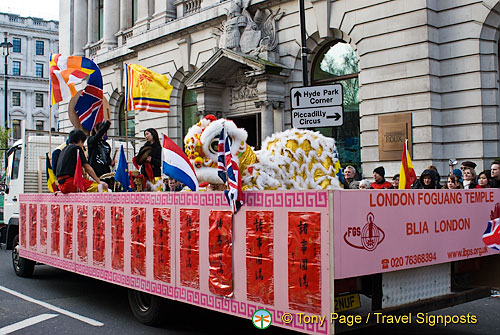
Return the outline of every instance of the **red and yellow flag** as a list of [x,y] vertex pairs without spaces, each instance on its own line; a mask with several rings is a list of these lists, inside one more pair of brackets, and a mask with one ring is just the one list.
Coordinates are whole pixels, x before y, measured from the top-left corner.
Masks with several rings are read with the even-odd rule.
[[417,180],[416,175],[412,163],[410,155],[408,151],[407,144],[408,140],[406,138],[404,145],[400,170],[399,184],[398,189],[410,189],[412,184]]
[[126,62],[125,67],[127,79],[126,96],[126,111],[136,110],[136,111],[140,110],[149,112],[166,113],[170,112],[170,104],[169,100],[173,89],[173,86],[169,84],[169,81],[166,75],[162,75],[154,72],[145,67],[135,64],[127,64]]

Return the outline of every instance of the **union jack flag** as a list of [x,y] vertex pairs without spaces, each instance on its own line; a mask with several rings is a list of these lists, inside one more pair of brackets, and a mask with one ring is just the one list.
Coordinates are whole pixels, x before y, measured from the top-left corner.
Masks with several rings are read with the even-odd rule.
[[103,82],[101,72],[98,66],[93,62],[91,61],[91,68],[95,71],[90,74],[86,87],[79,98],[75,106],[75,110],[83,127],[84,128],[89,131],[93,129],[97,123],[102,122],[104,118],[103,91]]
[[482,237],[483,241],[487,247],[498,250],[500,251],[500,218],[496,218],[491,221],[488,222],[488,224],[487,228]]
[[237,213],[243,204],[243,195],[241,187],[241,178],[238,165],[232,156],[230,149],[230,138],[225,130],[224,125],[219,136],[218,151],[218,175],[223,181],[223,182],[228,184],[230,190],[225,190],[225,195],[232,210],[233,214]]

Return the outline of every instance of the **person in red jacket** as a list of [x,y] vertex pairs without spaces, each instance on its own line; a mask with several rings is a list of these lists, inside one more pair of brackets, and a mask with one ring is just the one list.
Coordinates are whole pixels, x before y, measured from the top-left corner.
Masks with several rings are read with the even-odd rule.
[[376,168],[373,171],[373,177],[375,181],[371,183],[370,188],[373,189],[393,189],[393,185],[389,182],[385,180],[385,171],[384,167],[381,166]]

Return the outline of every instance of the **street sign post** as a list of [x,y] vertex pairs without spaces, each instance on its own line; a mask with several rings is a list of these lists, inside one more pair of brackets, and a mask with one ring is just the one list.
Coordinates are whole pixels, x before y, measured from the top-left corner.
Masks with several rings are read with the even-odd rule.
[[324,127],[339,126],[343,124],[343,93],[341,84],[304,87],[296,87],[291,89],[290,95],[292,110],[292,123],[293,127],[298,128]]
[[295,128],[326,127],[337,126],[341,126],[343,122],[343,118],[342,117],[343,113],[342,106],[331,106],[329,107],[312,108],[300,109],[296,109],[292,111],[292,126]]

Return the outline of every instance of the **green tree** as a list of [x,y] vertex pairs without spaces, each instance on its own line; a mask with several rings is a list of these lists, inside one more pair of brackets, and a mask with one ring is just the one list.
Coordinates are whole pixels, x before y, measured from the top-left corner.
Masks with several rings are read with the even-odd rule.
[[[338,43],[331,48],[325,55],[320,66],[321,70],[335,76],[342,76],[359,72],[357,58],[356,57],[351,47],[344,43]],[[341,81],[343,89],[344,106],[348,108],[350,106],[359,104],[358,92],[359,90],[358,77]]]
[[0,126],[0,147],[3,151],[3,155],[0,156],[1,157],[0,159],[2,162],[0,170],[3,170],[5,167],[6,157],[10,135],[12,131],[12,129],[8,129],[4,127]]

